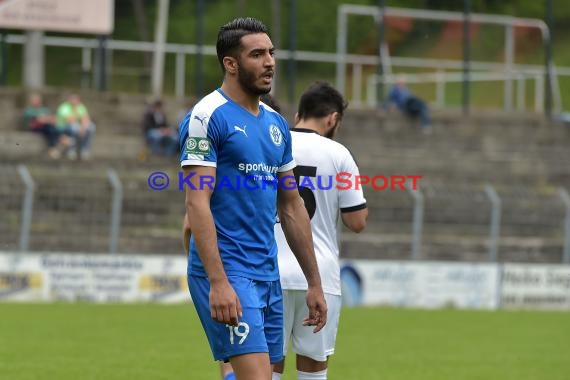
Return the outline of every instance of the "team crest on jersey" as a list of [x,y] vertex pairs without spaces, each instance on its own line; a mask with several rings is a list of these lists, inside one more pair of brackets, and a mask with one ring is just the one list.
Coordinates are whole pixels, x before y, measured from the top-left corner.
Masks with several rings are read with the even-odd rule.
[[269,133],[271,138],[273,142],[276,146],[280,146],[282,142],[283,138],[283,136],[279,128],[275,125],[271,124],[269,127]]
[[210,143],[207,138],[193,137],[188,137],[186,141],[185,148],[185,154],[191,154],[206,155],[210,153]]

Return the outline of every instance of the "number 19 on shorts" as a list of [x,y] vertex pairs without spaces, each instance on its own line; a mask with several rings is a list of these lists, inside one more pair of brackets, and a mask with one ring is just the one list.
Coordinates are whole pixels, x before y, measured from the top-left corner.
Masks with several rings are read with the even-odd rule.
[[226,327],[228,327],[230,334],[230,344],[232,344],[233,345],[236,339],[235,337],[239,338],[238,344],[240,344],[240,345],[244,342],[247,337],[249,333],[249,325],[244,322],[240,322],[239,321],[238,326],[234,326],[226,325]]

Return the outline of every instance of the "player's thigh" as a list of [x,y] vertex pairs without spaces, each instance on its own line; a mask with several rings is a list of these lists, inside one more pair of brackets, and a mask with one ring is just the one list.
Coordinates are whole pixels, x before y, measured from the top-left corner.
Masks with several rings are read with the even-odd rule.
[[230,276],[228,278],[238,297],[242,306],[242,318],[239,319],[238,326],[231,326],[214,321],[211,317],[209,301],[209,294],[210,286],[207,278],[194,276],[189,276],[189,288],[201,322],[205,331],[215,360],[227,360],[234,356],[250,353],[263,353],[267,354],[268,350],[264,328],[264,317],[256,287],[253,281],[244,277]]
[[237,340],[239,336],[242,347],[232,344],[228,352],[230,357],[247,353],[256,353],[263,352],[268,353],[270,364],[279,363],[283,357],[283,305],[281,285],[279,280],[273,281],[254,281],[231,275],[229,279],[237,293],[243,310],[243,315],[239,323],[249,328],[246,336],[244,331],[234,331]]
[[303,326],[302,321],[308,314],[308,309],[301,296],[297,295],[296,301],[298,306],[292,333],[292,350],[297,354],[306,356],[316,361],[326,361],[328,356],[332,355],[334,351],[338,329],[341,307],[341,297],[329,294],[325,294],[328,309],[327,318],[327,322],[324,328],[317,333],[313,332],[314,326]]
[[215,360],[222,360],[226,359],[222,353],[222,337],[228,334],[226,325],[217,322],[212,319],[209,300],[210,285],[207,277],[197,276],[188,276],[188,285],[192,300],[207,338]]
[[283,297],[280,282],[279,280],[265,283],[264,287],[260,287],[261,291],[260,297],[266,301],[264,312],[265,326],[265,333],[271,364],[273,364],[281,362],[283,358],[283,347],[284,343],[283,332],[284,321],[283,314]]

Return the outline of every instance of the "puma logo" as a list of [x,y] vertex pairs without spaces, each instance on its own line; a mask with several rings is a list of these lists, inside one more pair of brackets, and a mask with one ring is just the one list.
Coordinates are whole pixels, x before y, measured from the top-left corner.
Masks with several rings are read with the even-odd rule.
[[246,126],[245,124],[243,128],[241,128],[238,126],[234,126],[234,130],[242,132],[247,138],[248,136],[246,132]]
[[207,118],[207,116],[203,116],[201,119],[198,115],[195,115],[194,118],[195,119],[199,121],[200,121],[201,125],[203,126],[205,121]]

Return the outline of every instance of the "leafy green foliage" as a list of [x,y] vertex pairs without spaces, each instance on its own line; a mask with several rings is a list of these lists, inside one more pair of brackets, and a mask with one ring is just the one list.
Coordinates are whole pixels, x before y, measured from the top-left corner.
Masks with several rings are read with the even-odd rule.
[[[339,5],[344,3],[373,6],[379,5],[377,0],[325,0],[297,1],[296,16],[296,32],[291,31],[291,0],[218,0],[204,2],[204,44],[215,45],[219,27],[235,17],[247,15],[261,19],[269,27],[274,43],[278,49],[289,49],[292,37],[296,39],[296,49],[332,53],[336,51],[337,31],[337,10]],[[443,40],[449,32],[445,23],[417,20],[408,25],[411,29],[404,31],[389,25],[386,31],[386,37],[393,55],[408,57],[421,57],[441,59],[462,59],[462,42],[460,36],[452,41]],[[170,0],[168,39],[169,43],[197,44],[197,26],[198,10],[196,1]],[[371,16],[349,17],[348,52],[354,54],[376,55],[378,51],[378,24]],[[546,1],[484,0],[471,0],[471,12],[504,14],[522,17],[544,18]],[[471,48],[471,59],[483,61],[502,61],[504,53],[504,28],[484,25],[475,35]],[[334,69],[328,70],[329,64],[297,62],[296,94],[300,92],[311,80],[318,79],[334,81]],[[519,39],[517,46],[517,63],[543,64],[543,47],[539,35],[535,33]],[[117,2],[116,29],[112,38],[134,40],[139,38],[133,23],[132,2]],[[455,0],[384,0],[386,6],[406,8],[422,8],[438,10],[463,11],[463,2]],[[215,57],[205,56],[203,60],[203,72],[204,92],[216,88],[221,82],[221,71]],[[561,37],[560,46],[564,46],[564,21],[570,19],[570,8],[554,1],[555,20],[562,31],[553,35]],[[195,56],[186,56],[186,92],[191,93],[195,90],[197,61]],[[114,58],[116,63],[142,71],[149,64],[149,60],[127,58],[127,54],[117,53]],[[282,61],[277,65],[282,75],[278,75],[276,87],[280,96],[284,96],[287,83],[288,62]],[[166,57],[165,89],[172,93],[174,86],[175,59]],[[153,30],[156,20],[156,2],[145,2],[148,26]],[[555,48],[554,56],[558,65],[569,65],[564,53]],[[125,81],[118,77],[113,82],[116,86],[145,82],[129,80]],[[500,97],[502,90],[490,91]],[[501,99],[489,99],[499,105]],[[567,98],[564,87],[562,99]],[[130,90],[144,90],[139,86]],[[151,29],[148,34],[153,37],[154,33]],[[279,5],[278,9],[272,9],[275,4]],[[352,74],[348,72],[350,84]],[[500,82],[492,84],[501,87]],[[474,102],[479,98],[475,93]],[[370,72],[366,66],[363,71]]]

